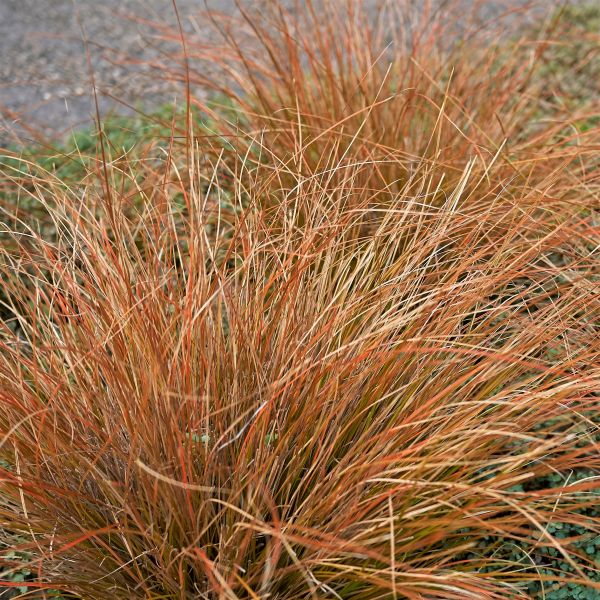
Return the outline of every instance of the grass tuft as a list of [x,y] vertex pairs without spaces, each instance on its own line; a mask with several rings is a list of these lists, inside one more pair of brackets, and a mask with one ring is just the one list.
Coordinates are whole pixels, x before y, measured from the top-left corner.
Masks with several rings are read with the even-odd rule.
[[[525,598],[562,590],[600,591],[595,549],[598,543],[600,334],[599,129],[574,127],[595,112],[589,103],[576,112],[549,92],[542,78],[548,29],[512,42],[468,33],[449,45],[454,25],[433,14],[411,22],[393,7],[373,16],[355,2],[307,4],[290,13],[280,4],[261,18],[242,10],[238,30],[251,38],[242,48],[220,20],[225,48],[185,47],[186,69],[164,75],[220,89],[227,112],[188,97],[189,113],[140,147],[120,148],[105,134],[94,139],[94,149],[79,148],[76,171],[69,176],[7,151],[2,166],[0,377],[0,514],[2,586],[28,588],[28,597],[192,599],[435,599]],[[197,66],[205,59],[228,74],[209,79]]]

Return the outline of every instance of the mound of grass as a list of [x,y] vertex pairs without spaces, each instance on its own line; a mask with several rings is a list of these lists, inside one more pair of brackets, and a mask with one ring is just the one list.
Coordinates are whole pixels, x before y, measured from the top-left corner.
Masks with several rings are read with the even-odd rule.
[[[539,39],[492,43],[467,34],[462,44],[444,44],[444,20],[415,23],[403,39],[407,20],[388,5],[380,15],[366,15],[356,2],[326,4],[320,14],[310,2],[292,15],[282,5],[262,16],[244,13],[237,29],[255,39],[242,47],[225,32],[225,48],[187,47],[186,79],[218,89],[231,109],[225,114],[190,98],[190,112],[142,133],[132,145],[112,131],[77,142],[76,166],[55,157],[53,164],[3,160],[4,213],[0,254],[4,315],[0,327],[0,525],[14,547],[0,559],[5,586],[30,589],[29,597],[115,598],[442,599],[589,597],[600,589],[596,551],[600,531],[598,425],[600,371],[599,130],[571,131],[592,109],[574,113],[568,101],[553,103],[552,120],[542,116],[548,84],[539,75],[547,63]],[[211,81],[194,62],[205,58],[224,70]],[[194,109],[210,117],[210,125],[195,126]]]

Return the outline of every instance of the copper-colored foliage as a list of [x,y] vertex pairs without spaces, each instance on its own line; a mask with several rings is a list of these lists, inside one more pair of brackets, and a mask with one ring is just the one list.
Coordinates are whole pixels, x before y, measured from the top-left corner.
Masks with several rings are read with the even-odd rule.
[[[125,598],[336,598],[445,599],[527,597],[527,582],[543,579],[585,580],[586,559],[546,530],[550,522],[573,523],[599,534],[600,523],[582,513],[597,502],[600,483],[594,477],[572,484],[568,473],[599,469],[600,299],[598,131],[577,132],[577,116],[563,114],[535,73],[546,44],[465,35],[462,43],[448,43],[457,25],[431,13],[408,26],[404,13],[362,14],[360,5],[335,1],[316,8],[308,1],[289,13],[279,4],[261,17],[244,11],[235,27],[252,38],[241,45],[223,22],[226,48],[186,47],[186,81],[216,87],[232,100],[239,119],[212,110],[210,126],[171,143],[166,160],[110,162],[110,148],[78,188],[42,175],[23,191],[42,206],[53,224],[52,235],[40,236],[34,226],[6,220],[15,232],[0,255],[11,324],[0,325],[0,525],[29,556],[29,568],[38,575],[30,586],[66,590],[86,599]],[[572,568],[571,574],[541,575],[534,561],[506,559],[499,540],[509,540],[531,552],[541,546],[552,546]],[[560,486],[540,488],[532,483],[552,473],[565,474]],[[211,79],[200,75],[203,58],[224,70]]]

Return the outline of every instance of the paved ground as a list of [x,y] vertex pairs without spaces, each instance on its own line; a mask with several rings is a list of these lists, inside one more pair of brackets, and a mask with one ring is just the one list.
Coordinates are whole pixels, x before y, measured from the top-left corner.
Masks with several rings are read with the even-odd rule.
[[[82,25],[89,40],[89,47],[97,87],[129,103],[148,106],[171,99],[176,90],[172,84],[149,77],[145,67],[123,67],[122,62],[124,58],[146,60],[164,50],[167,44],[157,39],[157,33],[140,20],[146,19],[160,23],[177,24],[171,0],[19,0],[0,0],[0,141],[6,141],[18,120],[27,127],[33,127],[49,134],[61,134],[71,127],[89,123],[92,111],[90,76],[82,40]],[[209,38],[209,28],[204,25],[199,15],[204,9],[204,0],[176,0],[188,33]],[[230,12],[234,0],[216,0],[208,4]],[[104,110],[115,104],[104,96],[101,103]]]
[[[145,60],[165,50],[165,45],[142,20],[146,19],[175,25],[176,21],[172,0],[27,0],[0,0],[0,144],[8,142],[18,124],[55,136],[66,132],[72,127],[90,123],[92,109],[90,77],[82,42],[82,25],[90,42],[89,47],[98,88],[134,105],[148,107],[171,99],[177,90],[172,84],[150,77],[144,67],[124,68],[120,63],[125,57]],[[210,29],[200,15],[204,9],[204,0],[177,0],[177,6],[189,35],[208,39]],[[526,0],[489,0],[482,3],[485,16],[522,3]],[[209,6],[228,12],[234,10],[235,0],[208,0]],[[103,95],[101,104],[103,111],[116,104]],[[243,5],[270,0],[240,0]],[[412,4],[425,0],[390,0]],[[478,0],[461,0],[466,6]]]

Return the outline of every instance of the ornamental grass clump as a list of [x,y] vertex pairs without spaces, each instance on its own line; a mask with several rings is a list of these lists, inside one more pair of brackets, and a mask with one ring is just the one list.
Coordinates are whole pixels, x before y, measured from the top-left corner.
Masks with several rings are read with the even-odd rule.
[[[538,44],[498,42],[480,46],[438,44],[439,28],[391,46],[345,2],[347,29],[325,19],[319,29],[310,7],[292,17],[280,6],[279,25],[265,29],[255,16],[244,17],[281,67],[281,81],[235,46],[212,57],[235,77],[228,92],[239,120],[199,104],[212,120],[196,128],[191,115],[183,131],[150,158],[118,157],[99,135],[97,160],[84,162],[87,173],[76,186],[39,167],[32,172],[4,159],[4,186],[13,192],[3,211],[0,269],[4,283],[0,329],[0,533],[11,553],[3,552],[4,587],[29,587],[29,597],[192,599],[438,599],[524,598],[546,585],[600,589],[593,555],[584,551],[600,536],[598,423],[600,373],[599,132],[592,127],[583,134],[570,126],[590,113],[566,116],[554,102],[552,119],[539,118]],[[189,82],[200,51],[188,43],[185,54]],[[35,221],[17,209],[25,199],[37,206]],[[248,68],[244,76],[232,67],[233,49]],[[26,582],[10,580],[25,564],[29,574]],[[527,54],[526,75],[517,66]]]

